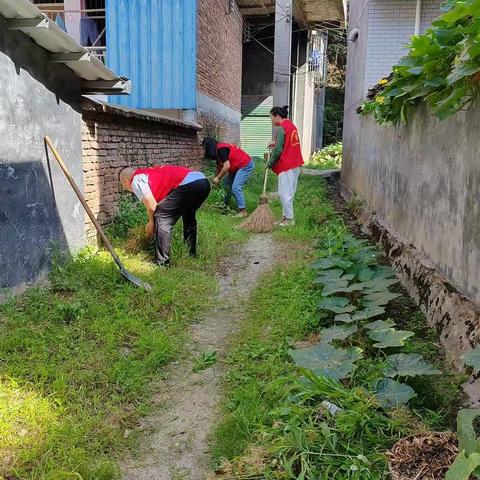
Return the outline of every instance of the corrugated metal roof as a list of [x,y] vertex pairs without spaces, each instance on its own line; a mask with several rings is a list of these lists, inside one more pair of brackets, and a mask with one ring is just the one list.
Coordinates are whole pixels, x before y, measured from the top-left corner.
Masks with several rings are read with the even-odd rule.
[[46,16],[33,4],[28,0],[0,0],[0,15],[5,18],[9,29],[18,30],[29,36],[37,44],[51,53],[51,60],[63,63],[76,73],[75,74],[85,81],[84,86],[85,94],[105,93],[118,94],[129,93],[130,83],[127,78],[119,76],[95,57],[85,48],[80,45],[69,35],[65,32],[53,21]]
[[197,4],[196,0],[106,0],[108,65],[116,71],[132,79],[133,87],[130,97],[110,99],[111,103],[119,103],[132,108],[149,109],[196,109],[196,104]]

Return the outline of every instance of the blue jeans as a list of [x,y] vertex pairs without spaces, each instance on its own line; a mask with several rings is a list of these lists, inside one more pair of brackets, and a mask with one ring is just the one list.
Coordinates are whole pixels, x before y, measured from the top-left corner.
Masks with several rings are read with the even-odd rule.
[[229,174],[225,177],[224,181],[224,185],[226,189],[225,203],[228,204],[233,193],[237,203],[237,207],[240,209],[245,209],[246,205],[243,190],[245,184],[252,173],[254,169],[254,163],[252,159],[246,166],[239,170],[234,174]]

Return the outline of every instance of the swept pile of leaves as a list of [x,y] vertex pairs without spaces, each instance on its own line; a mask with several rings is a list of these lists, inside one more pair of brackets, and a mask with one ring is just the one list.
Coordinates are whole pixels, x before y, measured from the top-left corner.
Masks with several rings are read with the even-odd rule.
[[410,480],[416,478],[421,478],[424,480],[436,480],[440,478],[445,478],[446,473],[458,454],[457,440],[455,434],[448,432],[427,432],[422,434],[405,438],[396,443],[389,453],[390,460],[389,464],[392,480]]
[[449,0],[442,5],[443,13],[423,35],[412,38],[409,54],[402,59],[394,68],[391,76],[380,81],[360,108],[359,113],[372,116],[380,124],[396,124],[400,121],[406,123],[410,111],[422,103],[427,103],[435,115],[442,119],[470,106],[479,95],[480,87],[480,0]]

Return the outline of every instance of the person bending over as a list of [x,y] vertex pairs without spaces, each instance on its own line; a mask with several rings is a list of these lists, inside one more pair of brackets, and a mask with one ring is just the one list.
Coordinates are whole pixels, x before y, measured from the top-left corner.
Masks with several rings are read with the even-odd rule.
[[226,189],[225,203],[227,206],[233,193],[236,200],[240,216],[247,217],[246,205],[243,188],[254,170],[254,163],[250,156],[236,145],[224,143],[219,143],[211,137],[208,137],[202,142],[205,148],[205,158],[217,161],[217,174],[213,181],[214,184],[218,185],[224,177],[224,185]]
[[168,165],[137,169],[133,167],[124,167],[119,173],[119,179],[122,186],[127,190],[134,193],[145,206],[148,214],[148,222],[145,228],[146,235],[150,237],[155,234],[155,260],[158,265],[165,266],[170,265],[170,252],[172,232],[174,226],[181,216],[183,221],[184,239],[189,249],[190,255],[195,256],[197,249],[197,222],[196,215],[197,211],[208,197],[210,190],[210,184],[203,173],[180,166],[171,166]]

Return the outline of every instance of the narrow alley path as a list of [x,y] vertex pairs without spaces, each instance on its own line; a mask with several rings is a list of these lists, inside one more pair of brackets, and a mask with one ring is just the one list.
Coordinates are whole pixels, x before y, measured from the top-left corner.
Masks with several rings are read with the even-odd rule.
[[[138,458],[126,460],[122,466],[125,480],[205,480],[208,469],[208,436],[216,419],[221,390],[221,381],[224,371],[223,362],[229,336],[236,331],[243,318],[245,301],[255,287],[260,276],[271,269],[279,255],[279,247],[270,235],[256,235],[243,245],[238,246],[238,251],[220,264],[218,276],[219,285],[216,306],[204,316],[203,320],[191,327],[191,344],[187,348],[191,353],[189,358],[171,365],[168,370],[166,380],[154,400],[159,413],[145,419],[143,427],[147,433]],[[214,350],[218,352],[219,360],[215,366],[196,373],[192,371],[194,359],[207,350]]]

